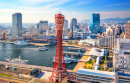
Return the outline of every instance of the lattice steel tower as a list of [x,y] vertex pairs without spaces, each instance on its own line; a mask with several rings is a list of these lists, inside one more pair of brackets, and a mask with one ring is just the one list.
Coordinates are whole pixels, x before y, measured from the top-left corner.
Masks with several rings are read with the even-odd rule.
[[56,26],[57,32],[57,46],[56,51],[55,60],[53,68],[52,77],[51,75],[51,80],[56,81],[58,81],[60,83],[62,80],[66,75],[66,67],[64,57],[62,43],[62,36],[63,30],[64,20],[64,16],[63,15],[59,13],[60,14],[56,14],[55,17]]

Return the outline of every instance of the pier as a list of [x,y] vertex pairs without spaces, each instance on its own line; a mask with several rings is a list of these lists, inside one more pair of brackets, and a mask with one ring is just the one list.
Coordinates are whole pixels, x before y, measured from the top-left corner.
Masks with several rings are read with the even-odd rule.
[[86,52],[87,50],[88,49],[83,49],[81,48],[83,47],[79,48],[68,47],[67,50],[72,51],[77,51]]
[[63,51],[64,55],[69,55],[78,56],[82,56],[83,54],[79,52],[71,52]]
[[[0,64],[7,65],[13,67],[14,66],[18,68],[21,68],[26,70],[27,69],[32,69],[30,70],[37,68],[41,69],[41,71],[48,71],[52,72],[53,71],[53,67],[48,67],[42,66],[32,65],[26,64],[12,63],[8,62],[0,61]],[[73,71],[71,70],[66,70],[69,71]]]

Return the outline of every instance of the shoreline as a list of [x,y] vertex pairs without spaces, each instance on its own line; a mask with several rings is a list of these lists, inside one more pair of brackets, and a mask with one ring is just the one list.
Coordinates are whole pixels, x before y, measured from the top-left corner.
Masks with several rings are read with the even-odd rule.
[[[42,46],[49,45],[51,44],[39,43],[28,43],[31,45],[38,46]],[[4,42],[0,40],[0,44],[1,43],[13,44],[15,42],[12,42],[8,41]]]
[[[39,46],[44,46],[49,45],[51,44],[43,43],[29,43],[30,45]],[[81,48],[81,46],[75,45],[70,45],[66,43],[61,44],[64,46],[70,46],[74,47]],[[13,44],[15,42],[12,42],[8,41],[4,42],[0,40],[0,44],[1,43]],[[83,47],[82,47],[82,48],[86,49]]]

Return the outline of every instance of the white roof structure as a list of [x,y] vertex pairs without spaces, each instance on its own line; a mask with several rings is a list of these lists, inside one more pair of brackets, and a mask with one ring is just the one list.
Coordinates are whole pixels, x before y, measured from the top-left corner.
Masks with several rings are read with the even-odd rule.
[[90,75],[103,77],[110,78],[115,78],[115,73],[113,72],[104,71],[96,70],[87,69],[79,68],[80,69],[76,72],[79,73],[86,74]]
[[100,57],[104,56],[104,49],[94,48],[93,47],[88,55],[99,56]]

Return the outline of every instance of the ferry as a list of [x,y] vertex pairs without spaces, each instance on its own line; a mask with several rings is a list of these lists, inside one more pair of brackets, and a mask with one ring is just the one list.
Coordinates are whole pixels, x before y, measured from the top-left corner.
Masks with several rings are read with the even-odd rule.
[[14,44],[17,45],[28,45],[30,44],[26,41],[22,40],[18,41],[15,41]]
[[[64,57],[65,63],[71,63],[71,59],[70,61],[67,56]],[[55,57],[53,57],[53,63],[55,61]],[[63,63],[63,62],[62,61],[62,63]]]
[[10,59],[10,55],[8,60],[6,57],[5,60],[6,62],[17,63],[25,64],[29,61],[27,60],[22,60],[20,55],[19,58],[16,58]]
[[39,47],[39,51],[49,50],[47,49],[49,48],[42,46],[44,47]]

